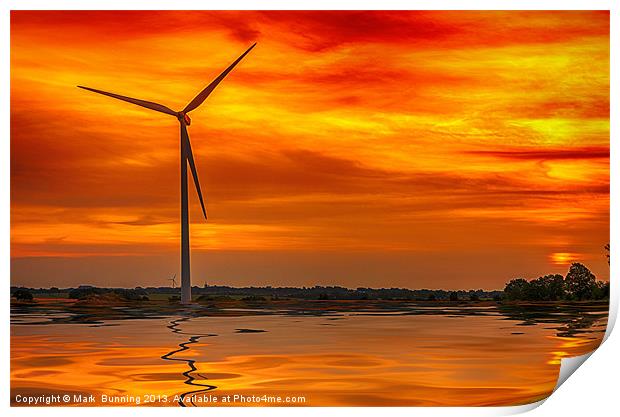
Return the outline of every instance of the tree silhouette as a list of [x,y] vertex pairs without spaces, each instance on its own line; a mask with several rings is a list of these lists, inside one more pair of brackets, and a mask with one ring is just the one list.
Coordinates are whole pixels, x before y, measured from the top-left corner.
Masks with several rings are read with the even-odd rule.
[[607,298],[609,298],[610,291],[609,290],[609,282],[596,281],[592,289],[592,299],[599,300]]
[[505,297],[509,300],[522,300],[527,298],[529,285],[528,281],[522,278],[518,278],[510,281],[506,284],[504,291]]
[[25,289],[19,289],[13,292],[13,297],[17,299],[15,300],[22,301],[32,301],[33,299],[33,294],[29,291]]
[[570,268],[565,281],[567,294],[571,299],[582,300],[591,298],[596,279],[596,278],[589,269],[580,263],[573,263]]
[[565,294],[565,284],[564,277],[559,274],[554,274],[552,275],[547,275],[543,277],[545,284],[549,300],[556,300],[564,298]]
[[564,283],[564,278],[558,274],[552,274],[543,276],[529,282],[525,291],[526,293],[526,299],[531,300],[554,301],[563,298],[565,294]]
[[604,248],[606,251],[607,252],[606,255],[608,261],[608,265],[610,265],[610,243],[609,243],[605,245]]
[[568,300],[601,300],[609,298],[609,282],[596,281],[594,274],[586,267],[579,263],[572,263],[565,280],[560,274],[550,274],[528,281],[522,278],[513,279],[506,284],[504,291],[504,298],[507,300],[549,301]]

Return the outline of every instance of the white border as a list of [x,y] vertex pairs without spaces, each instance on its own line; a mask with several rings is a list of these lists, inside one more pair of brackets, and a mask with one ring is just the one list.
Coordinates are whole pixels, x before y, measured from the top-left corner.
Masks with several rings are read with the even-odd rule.
[[[0,322],[3,337],[0,347],[3,382],[0,386],[0,397],[6,415],[24,416],[45,413],[53,416],[106,415],[112,412],[122,416],[135,414],[138,410],[130,408],[51,408],[43,409],[9,408],[9,349],[10,321],[8,292],[10,271],[10,207],[9,203],[10,171],[10,95],[10,10],[48,9],[53,10],[112,10],[143,9],[162,10],[233,9],[254,10],[258,9],[275,10],[297,9],[428,10],[611,10],[612,21],[610,39],[620,39],[616,2],[608,0],[450,0],[420,1],[384,0],[380,2],[328,0],[303,1],[269,0],[260,1],[236,0],[215,3],[186,0],[89,0],[5,0],[0,3],[1,58],[0,121],[3,134],[0,145],[0,191],[2,215],[0,221],[2,259],[0,266],[5,290],[2,302],[4,317]],[[543,402],[521,407],[475,408],[365,408],[361,407],[321,408],[316,407],[291,410],[287,408],[225,408],[209,409],[207,413],[225,416],[251,415],[276,417],[289,415],[308,416],[326,413],[335,414],[355,414],[363,417],[386,413],[393,415],[441,416],[445,415],[464,416],[485,416],[514,414],[534,409],[533,415],[547,416],[611,415],[617,408],[617,378],[619,366],[615,353],[620,344],[617,332],[609,334],[618,310],[618,285],[611,284],[610,324],[606,342],[593,354],[594,358],[577,371],[578,376],[572,378],[550,397],[544,406],[535,408]],[[613,143],[617,133],[617,112],[618,84],[612,75],[611,94],[611,207],[618,207],[618,185],[614,180],[619,162],[617,148]],[[165,415],[181,413],[205,413],[197,410],[143,408],[139,411],[155,415]],[[618,213],[611,210],[611,241],[618,242]],[[611,75],[617,71],[617,44],[611,43]],[[617,260],[618,252],[616,243],[612,249],[612,257]],[[610,276],[616,276],[613,265]]]

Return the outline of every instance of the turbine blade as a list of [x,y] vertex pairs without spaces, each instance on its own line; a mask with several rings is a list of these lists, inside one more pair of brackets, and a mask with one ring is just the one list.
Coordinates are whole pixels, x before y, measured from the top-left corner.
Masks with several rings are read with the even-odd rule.
[[128,97],[104,91],[82,86],[76,86],[79,88],[104,95],[124,101],[153,110],[175,116],[178,114],[171,109],[163,105],[156,103]]
[[185,114],[199,107],[218,85],[239,62],[257,45],[255,43],[251,46],[238,58],[215,79],[206,87],[187,105],[183,111]]
[[196,168],[194,161],[193,154],[189,137],[185,124],[181,122],[182,130],[182,140],[184,140],[187,152],[187,158],[194,181],[194,182],[198,195],[202,210],[205,220],[207,220],[207,215],[204,203],[200,185]]

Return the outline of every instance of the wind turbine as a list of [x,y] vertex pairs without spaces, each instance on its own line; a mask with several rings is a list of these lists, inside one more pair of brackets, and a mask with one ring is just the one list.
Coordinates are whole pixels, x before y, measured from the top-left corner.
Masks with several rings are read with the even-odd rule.
[[171,281],[172,281],[172,288],[176,288],[176,272],[171,279],[170,277],[168,280]]
[[180,131],[181,205],[181,303],[186,304],[191,302],[190,252],[189,235],[188,195],[187,172],[187,165],[189,164],[205,220],[207,220],[207,216],[199,181],[187,128],[192,123],[188,113],[200,106],[226,76],[257,44],[254,43],[191,101],[187,104],[183,110],[176,112],[166,106],[156,103],[128,97],[83,86],[77,87],[90,91],[101,94],[176,117],[180,124]]

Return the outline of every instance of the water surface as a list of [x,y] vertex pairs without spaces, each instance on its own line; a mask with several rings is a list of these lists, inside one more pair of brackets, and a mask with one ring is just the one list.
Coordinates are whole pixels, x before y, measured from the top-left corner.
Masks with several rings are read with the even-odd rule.
[[[69,394],[94,394],[97,405],[128,405],[103,401],[101,394],[120,400],[126,397],[141,397],[141,405],[174,406],[211,406],[223,404],[204,401],[209,398],[239,395],[289,398],[297,402],[280,405],[332,406],[347,405],[372,406],[416,406],[516,405],[536,401],[549,395],[556,384],[561,358],[585,354],[598,346],[607,325],[607,303],[559,304],[506,306],[484,303],[458,305],[402,302],[284,302],[265,305],[197,306],[185,311],[179,307],[147,303],[141,306],[94,307],[77,305],[69,300],[40,300],[36,305],[13,305],[11,317],[11,384],[13,403],[16,395]],[[236,402],[228,405],[268,405],[264,403]],[[159,396],[144,404],[145,395]]]

